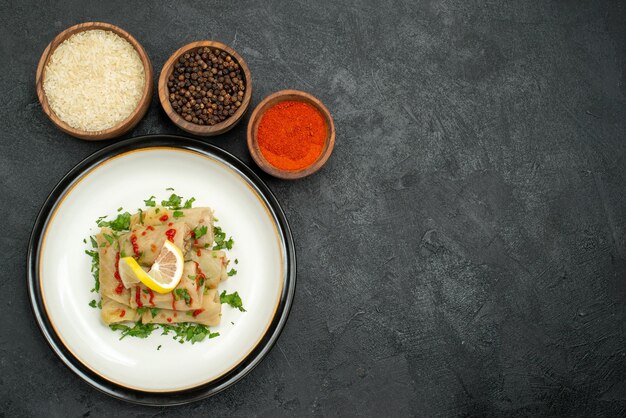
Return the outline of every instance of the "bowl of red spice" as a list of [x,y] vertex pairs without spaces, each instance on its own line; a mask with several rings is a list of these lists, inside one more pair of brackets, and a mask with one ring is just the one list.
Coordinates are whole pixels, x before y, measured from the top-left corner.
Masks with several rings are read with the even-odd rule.
[[233,128],[242,118],[250,104],[252,93],[252,83],[250,71],[244,60],[236,51],[224,44],[215,41],[205,40],[188,44],[175,51],[164,65],[159,78],[158,89],[160,102],[168,117],[182,130],[200,136],[209,136],[221,134]]
[[248,123],[247,140],[249,150],[256,164],[270,175],[283,179],[291,180],[303,178],[316,172],[326,163],[332,152],[335,140],[335,127],[330,113],[320,100],[305,92],[297,90],[282,90],[267,97],[255,108]]

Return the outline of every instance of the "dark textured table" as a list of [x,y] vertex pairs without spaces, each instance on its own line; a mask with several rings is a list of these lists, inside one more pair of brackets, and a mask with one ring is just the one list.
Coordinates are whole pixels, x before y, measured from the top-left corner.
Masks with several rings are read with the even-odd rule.
[[[0,115],[2,134],[0,157],[2,233],[0,260],[4,315],[0,316],[0,416],[90,416],[146,414],[226,416],[467,415],[626,415],[626,5],[617,1],[451,1],[331,2],[310,5],[305,2],[87,2],[74,0],[61,2],[23,1],[0,5],[1,86]],[[337,146],[328,164],[317,174],[302,181],[284,182],[263,176],[283,205],[293,230],[299,259],[297,295],[287,327],[269,356],[239,384],[212,398],[182,407],[161,410],[127,404],[98,393],[63,366],[43,340],[29,306],[25,281],[26,244],[38,210],[57,181],[80,160],[112,142],[89,143],[68,137],[53,127],[42,112],[34,90],[36,64],[47,43],[62,29],[79,22],[93,20],[112,22],[131,32],[146,48],[157,74],[168,55],[183,44],[198,39],[217,39],[233,46],[248,61],[254,80],[253,106],[270,93],[288,87],[316,94],[331,110],[337,127]],[[164,116],[155,93],[148,115],[128,136],[158,133],[182,133]],[[228,150],[253,166],[245,144],[246,117],[234,130],[206,141]]]

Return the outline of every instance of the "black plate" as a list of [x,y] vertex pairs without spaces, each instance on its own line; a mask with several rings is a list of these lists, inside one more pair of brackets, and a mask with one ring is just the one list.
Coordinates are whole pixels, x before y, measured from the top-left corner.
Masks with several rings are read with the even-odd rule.
[[[251,371],[268,353],[278,338],[286,322],[294,298],[296,279],[296,258],[292,235],[284,213],[274,195],[267,186],[253,171],[237,158],[222,149],[196,140],[178,136],[166,135],[151,135],[129,139],[107,147],[91,155],[76,166],[58,183],[45,202],[35,222],[28,248],[27,265],[27,274],[31,305],[38,324],[46,340],[52,349],[71,370],[95,388],[109,395],[127,401],[139,404],[167,406],[183,404],[209,397],[236,383]],[[285,274],[285,281],[282,291],[277,312],[261,341],[240,364],[218,379],[191,389],[173,392],[147,392],[129,389],[115,384],[92,372],[73,356],[57,336],[44,309],[38,273],[42,234],[46,230],[50,217],[60,200],[83,175],[102,162],[119,154],[135,150],[164,146],[194,151],[201,154],[218,157],[231,166],[256,187],[270,209],[285,243],[287,267]]]

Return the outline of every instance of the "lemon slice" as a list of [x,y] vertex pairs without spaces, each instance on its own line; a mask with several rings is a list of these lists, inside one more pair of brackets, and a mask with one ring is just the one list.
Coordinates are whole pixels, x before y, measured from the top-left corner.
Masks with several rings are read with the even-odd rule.
[[141,282],[149,288],[159,293],[167,293],[172,291],[180,281],[183,273],[184,263],[184,257],[181,249],[169,241],[165,241],[162,249],[151,268],[148,272],[144,271],[134,258],[130,257],[124,257],[119,260],[119,272],[123,283],[127,288],[137,283]]

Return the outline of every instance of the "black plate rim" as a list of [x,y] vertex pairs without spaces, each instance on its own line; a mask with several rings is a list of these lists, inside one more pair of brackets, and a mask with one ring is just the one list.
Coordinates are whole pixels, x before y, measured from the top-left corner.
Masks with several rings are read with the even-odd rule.
[[[269,188],[252,169],[232,154],[218,147],[198,140],[176,135],[157,134],[134,137],[108,146],[90,155],[75,166],[59,181],[47,198],[38,214],[31,233],[27,256],[27,276],[30,304],[37,323],[48,345],[69,369],[93,387],[102,392],[115,398],[136,404],[158,406],[173,406],[189,403],[210,397],[237,383],[258,365],[274,346],[284,327],[290,312],[295,293],[296,279],[296,254],[291,230],[283,210],[275,196]],[[193,151],[205,155],[222,159],[257,188],[261,196],[274,216],[283,238],[286,251],[286,262],[285,281],[276,313],[265,334],[253,350],[234,368],[214,381],[189,389],[172,392],[147,392],[126,388],[109,381],[91,371],[69,352],[56,334],[43,306],[38,274],[42,237],[50,219],[61,198],[80,180],[82,176],[101,163],[115,156],[126,152],[155,147],[170,147]]]

